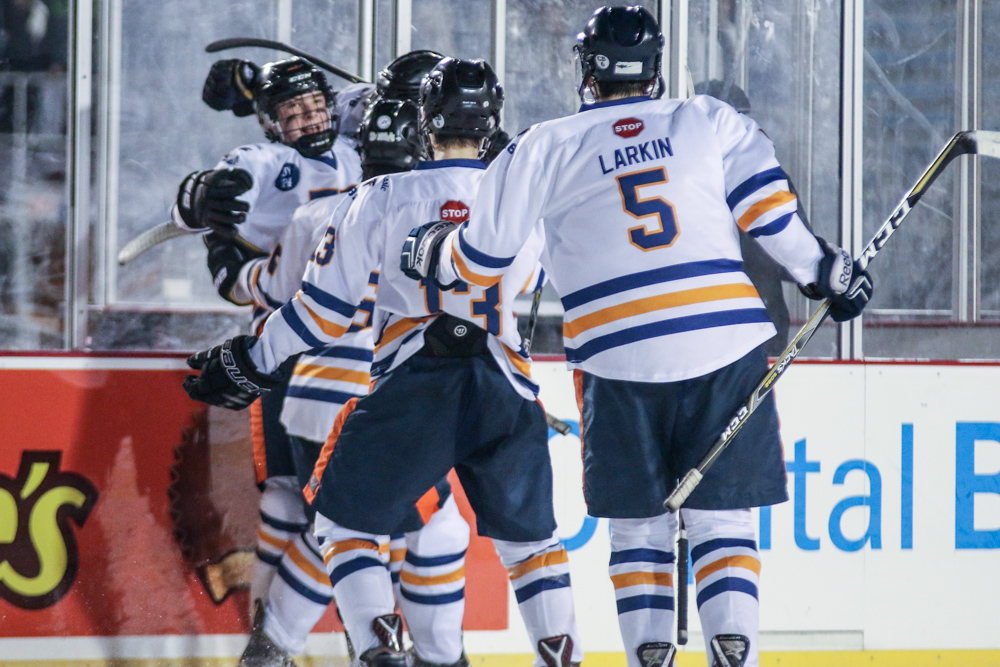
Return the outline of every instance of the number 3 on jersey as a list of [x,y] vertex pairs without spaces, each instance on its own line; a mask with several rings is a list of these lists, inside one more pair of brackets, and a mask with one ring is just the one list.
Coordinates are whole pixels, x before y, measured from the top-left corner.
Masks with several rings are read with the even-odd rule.
[[664,167],[621,175],[617,177],[624,210],[635,218],[640,219],[656,215],[659,222],[658,229],[650,232],[644,224],[628,229],[631,243],[644,251],[668,247],[673,244],[679,235],[675,209],[671,203],[659,197],[644,199],[639,198],[639,187],[667,183],[668,179]]

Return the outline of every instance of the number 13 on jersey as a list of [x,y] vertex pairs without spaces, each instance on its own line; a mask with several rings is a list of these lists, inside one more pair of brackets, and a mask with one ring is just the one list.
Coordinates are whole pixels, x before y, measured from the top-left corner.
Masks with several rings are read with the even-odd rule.
[[617,177],[624,210],[636,219],[640,219],[655,216],[658,220],[658,229],[651,231],[644,225],[628,228],[630,243],[644,251],[668,247],[673,244],[679,235],[676,212],[671,203],[659,197],[644,199],[640,198],[639,191],[641,187],[667,183],[668,179],[664,167],[621,175]]

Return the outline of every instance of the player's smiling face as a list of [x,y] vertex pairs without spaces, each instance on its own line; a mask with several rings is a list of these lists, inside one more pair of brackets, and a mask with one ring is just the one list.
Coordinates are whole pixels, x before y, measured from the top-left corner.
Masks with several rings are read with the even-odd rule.
[[330,129],[330,120],[323,93],[316,91],[294,97],[281,103],[278,107],[278,121],[280,125],[283,139],[285,143],[292,143],[302,136]]

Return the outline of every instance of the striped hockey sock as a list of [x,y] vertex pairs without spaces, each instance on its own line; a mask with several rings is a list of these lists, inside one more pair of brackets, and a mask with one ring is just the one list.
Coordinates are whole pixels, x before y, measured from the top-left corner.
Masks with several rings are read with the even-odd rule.
[[394,595],[397,602],[401,600],[400,587],[400,575],[406,553],[406,537],[405,533],[398,533],[390,536],[389,565],[391,580],[393,585]]
[[255,599],[266,600],[268,592],[282,558],[296,536],[308,528],[309,524],[305,516],[302,495],[295,477],[272,477],[265,482],[265,488],[260,500],[260,523],[258,527],[256,557],[250,592],[251,605]]
[[691,547],[693,570],[697,586],[697,604],[709,656],[713,655],[711,644],[712,638],[723,634],[744,637],[750,642],[745,667],[757,667],[759,663],[759,610],[758,593],[760,564],[750,510],[706,511],[683,510]]
[[380,643],[372,628],[372,621],[377,617],[394,613],[395,605],[391,579],[388,568],[388,556],[389,546],[387,537],[350,530],[342,527],[317,513],[315,525],[326,570],[329,575],[340,614],[351,642],[358,655]]
[[316,539],[308,530],[296,537],[282,558],[268,593],[264,630],[280,646],[291,653],[298,654],[303,651],[309,633],[322,616],[333,599],[333,588],[330,583]]
[[435,512],[422,530],[406,534],[406,550],[401,575],[400,607],[413,638],[415,651],[420,658],[430,663],[451,664],[459,660],[463,653],[462,628],[465,606],[465,554],[469,546],[470,529],[460,513],[453,497],[449,497],[442,508]]
[[675,604],[673,590],[673,576],[675,563],[674,538],[677,524],[675,515],[666,514],[658,517],[639,519],[611,519],[611,553],[609,571],[615,590],[619,623],[629,667],[639,667],[640,663],[635,651],[643,644],[672,642]]
[[537,653],[539,640],[566,634],[573,640],[573,662],[580,662],[583,658],[582,647],[576,626],[567,552],[559,541],[557,535],[546,540],[534,542],[510,542],[494,539],[495,548],[508,572],[522,618],[532,642],[532,648],[536,652],[535,665],[541,667],[546,664]]

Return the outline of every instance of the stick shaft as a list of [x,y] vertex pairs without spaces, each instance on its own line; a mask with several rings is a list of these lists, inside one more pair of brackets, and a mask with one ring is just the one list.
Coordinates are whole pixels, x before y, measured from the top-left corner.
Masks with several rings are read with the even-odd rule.
[[285,52],[302,58],[340,77],[353,83],[368,83],[356,75],[301,50],[277,41],[255,38],[237,38],[220,39],[206,46],[206,52],[212,53],[233,48],[248,47],[266,48]]
[[119,265],[123,266],[133,261],[140,255],[160,244],[171,239],[191,233],[179,227],[172,221],[167,221],[143,232],[134,238],[121,248],[117,257]]

